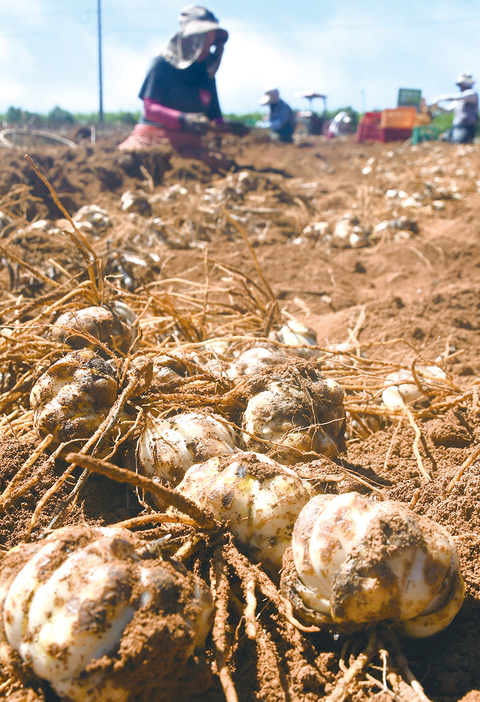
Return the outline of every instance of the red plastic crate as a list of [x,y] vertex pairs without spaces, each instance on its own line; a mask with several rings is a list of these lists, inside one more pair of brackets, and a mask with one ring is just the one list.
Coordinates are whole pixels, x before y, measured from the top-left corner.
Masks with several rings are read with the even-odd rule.
[[379,123],[381,119],[381,111],[375,111],[371,112],[366,112],[362,118],[361,121],[362,122],[370,124],[371,123]]
[[396,128],[391,127],[387,128],[379,129],[379,139],[378,139],[381,143],[385,143],[395,141],[404,141],[412,137],[413,129],[411,128]]
[[356,134],[356,142],[371,141],[380,141],[380,132],[379,128],[381,116],[381,112],[367,112],[359,122]]

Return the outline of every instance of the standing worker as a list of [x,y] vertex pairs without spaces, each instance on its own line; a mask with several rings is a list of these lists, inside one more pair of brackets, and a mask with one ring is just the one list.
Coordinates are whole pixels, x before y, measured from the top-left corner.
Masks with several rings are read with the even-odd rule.
[[478,123],[478,115],[479,101],[477,92],[473,89],[474,81],[471,73],[461,73],[457,79],[456,85],[459,87],[460,93],[455,93],[437,96],[432,102],[432,107],[442,102],[449,102],[448,107],[439,107],[443,111],[454,111],[452,127],[445,135],[443,140],[453,143],[460,143],[464,144],[473,142],[475,136]]
[[229,124],[223,120],[218,99],[215,76],[221,61],[224,45],[228,38],[228,32],[220,26],[215,15],[203,6],[189,5],[182,10],[179,18],[180,27],[161,54],[153,60],[138,96],[143,100],[143,114],[130,137],[118,147],[124,150],[141,150],[158,144],[169,143],[182,157],[201,160],[215,170],[229,170],[234,164],[221,153],[213,151],[206,146],[202,139],[210,127],[217,127],[219,131],[234,131],[235,122],[229,130]]
[[270,109],[269,119],[257,122],[255,126],[271,129],[272,137],[286,143],[293,143],[293,135],[295,128],[295,116],[289,105],[280,98],[279,90],[274,87],[266,87],[264,95],[260,101],[260,105],[269,105]]

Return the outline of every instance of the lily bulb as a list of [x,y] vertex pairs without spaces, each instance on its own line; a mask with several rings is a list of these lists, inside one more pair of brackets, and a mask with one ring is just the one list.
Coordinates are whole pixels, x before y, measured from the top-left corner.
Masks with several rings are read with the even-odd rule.
[[[202,647],[211,624],[213,605],[210,590],[201,579],[187,572],[181,564],[156,558],[147,544],[125,529],[75,526],[56,530],[44,540],[31,544],[23,544],[13,549],[4,557],[0,582],[0,661],[7,666],[18,654],[30,673],[48,681],[59,697],[77,702],[125,702],[130,698],[154,699],[175,700],[183,685],[180,679],[187,674],[187,665],[196,648]],[[163,695],[163,685],[172,690],[172,696]],[[140,676],[134,667],[139,665],[146,670]],[[154,676],[147,674],[149,666],[156,672]]]
[[258,391],[249,398],[243,418],[244,440],[247,449],[264,452],[274,449],[276,459],[289,466],[299,462],[313,459],[303,455],[309,453],[325,455],[330,458],[335,457],[344,447],[345,414],[343,389],[332,379],[326,378],[319,373],[313,372],[311,377],[282,377],[280,369],[278,377],[267,377]]
[[[401,369],[388,375],[386,379],[389,385],[382,393],[382,400],[386,407],[391,410],[400,409],[404,409],[407,405],[411,405],[424,396],[415,382],[412,372],[407,369]],[[428,387],[429,381],[439,380],[441,381],[447,378],[446,374],[439,366],[429,366],[431,367],[418,368],[418,375],[423,385]]]
[[176,488],[178,492],[192,500],[201,507],[210,511],[216,518],[226,521],[230,530],[252,555],[277,574],[281,567],[283,554],[290,543],[294,523],[302,507],[306,505],[313,493],[309,485],[292,470],[261,454],[243,452],[231,457],[213,458],[206,462],[194,465],[187,471],[183,480]]
[[251,376],[270,366],[277,365],[283,363],[287,360],[287,356],[283,350],[269,347],[257,346],[242,352],[238,357],[229,367],[226,372],[227,376],[232,379],[246,375]]
[[68,311],[61,315],[52,326],[50,332],[50,337],[55,341],[67,343],[72,349],[89,348],[98,348],[98,344],[81,335],[82,333],[100,341],[111,349],[126,353],[130,350],[134,350],[134,343],[138,334],[138,322],[135,314],[128,306],[119,301],[115,301],[107,307],[94,306]]
[[425,517],[416,515],[404,504],[394,501],[376,502],[353,491],[336,496],[318,495],[307,504],[298,517],[293,531],[292,550],[294,569],[285,568],[282,588],[304,619],[320,623],[349,627],[390,620],[400,625],[408,636],[421,638],[434,634],[448,626],[460,608],[464,598],[464,584],[459,569],[459,561],[454,541],[445,528]]
[[309,358],[318,355],[318,351],[309,347],[318,345],[316,332],[297,320],[293,319],[288,321],[279,331],[274,334],[274,338],[288,346],[293,347],[292,350],[295,354],[304,358]]
[[171,483],[178,484],[189,467],[196,463],[204,461],[215,456],[231,455],[236,451],[235,434],[232,428],[223,422],[220,416],[193,412],[179,414],[167,419],[157,418],[150,414],[147,418],[145,428],[139,439],[137,456],[142,472],[147,475],[161,478]]
[[[90,437],[103,421],[117,398],[118,386],[112,366],[89,349],[82,349],[68,354],[51,366],[36,382],[31,391],[30,400],[31,407],[34,411],[34,426],[41,437],[50,433],[55,437],[50,447],[55,448],[62,442],[69,442],[76,439],[85,440]],[[69,443],[69,451],[74,447]]]

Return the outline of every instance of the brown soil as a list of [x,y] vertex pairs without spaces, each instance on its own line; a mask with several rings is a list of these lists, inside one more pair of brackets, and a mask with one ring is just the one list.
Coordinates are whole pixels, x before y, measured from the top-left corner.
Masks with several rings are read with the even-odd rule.
[[[212,333],[266,335],[282,321],[294,317],[316,330],[319,347],[348,342],[361,346],[365,358],[394,367],[431,364],[440,357],[453,389],[447,397],[430,394],[414,413],[419,439],[411,422],[374,413],[361,415],[366,432],[350,433],[346,451],[327,467],[320,460],[317,475],[328,491],[356,490],[406,502],[417,512],[446,526],[456,541],[466,586],[465,604],[449,628],[431,639],[401,642],[403,651],[427,695],[436,702],[476,702],[480,697],[480,460],[473,460],[451,490],[449,483],[480,442],[480,414],[477,379],[480,373],[480,190],[480,146],[359,144],[349,138],[331,142],[315,137],[294,145],[276,145],[252,138],[223,138],[223,150],[248,171],[241,187],[232,175],[213,174],[201,164],[181,160],[166,149],[131,156],[115,150],[121,136],[72,150],[64,147],[39,149],[30,154],[72,216],[82,205],[95,204],[107,210],[113,226],[106,233],[88,238],[109,276],[139,315],[143,306],[134,299],[143,286],[172,279],[204,286],[208,270],[212,306],[219,304],[215,325],[201,318],[173,315],[180,343],[202,341]],[[20,152],[0,151],[0,209],[12,217],[1,233],[0,299],[4,329],[27,322],[54,300],[48,277],[63,285],[69,274],[85,282],[85,259],[69,237],[27,228],[32,219],[65,217]],[[231,649],[229,664],[239,700],[314,702],[327,698],[340,674],[338,663],[342,644],[327,633],[299,634],[269,601],[259,595],[258,607],[263,625],[256,644],[245,636],[237,605],[243,600],[240,562],[235,576],[230,566],[233,592],[226,632]],[[0,444],[0,488],[2,492],[39,442],[28,416],[23,424],[13,424],[28,411],[28,395],[33,381],[63,353],[60,345],[43,350],[44,331],[59,315],[54,309],[35,326],[38,340],[25,347],[25,357],[1,356],[0,421],[17,409],[16,419]],[[131,490],[100,476],[90,477],[68,523],[112,524],[140,515],[143,508]],[[67,466],[63,459],[49,460],[47,451],[33,465],[40,479],[9,505],[0,518],[0,540],[5,550],[22,541],[36,506]],[[341,248],[311,225],[326,221],[331,232],[339,218],[348,213],[362,230],[375,233],[364,248]],[[42,535],[81,472],[77,469],[48,502],[36,521],[32,539]],[[237,408],[222,409],[220,400],[206,400],[208,387],[221,398],[231,387],[212,382],[196,389],[195,407],[212,405],[235,423]],[[51,690],[19,685],[4,688],[11,700],[56,699]],[[151,206],[147,216],[122,211],[120,197],[127,189],[144,196]],[[185,564],[208,579],[208,546],[202,546]],[[166,341],[167,331],[144,328],[143,347],[152,349]],[[209,691],[193,698],[197,702],[225,700],[217,675]],[[391,190],[420,193],[419,206],[404,207]],[[354,700],[372,699],[380,689],[365,686],[352,692]],[[227,308],[222,309],[221,289],[234,285],[238,284]],[[149,540],[164,534],[166,529],[149,525],[140,534]],[[177,406],[177,388],[164,398],[164,409]],[[170,284],[170,300],[195,286],[178,288]],[[183,541],[172,527],[172,554]],[[221,315],[231,326],[219,333]],[[345,378],[330,370],[329,374],[345,386]],[[398,224],[374,230],[382,222],[394,222]],[[9,373],[17,384],[13,398]],[[124,450],[117,462],[128,465]],[[267,304],[270,292],[278,307]],[[419,460],[431,479],[422,476]],[[265,315],[257,313],[260,299]],[[154,218],[164,221],[155,230]]]

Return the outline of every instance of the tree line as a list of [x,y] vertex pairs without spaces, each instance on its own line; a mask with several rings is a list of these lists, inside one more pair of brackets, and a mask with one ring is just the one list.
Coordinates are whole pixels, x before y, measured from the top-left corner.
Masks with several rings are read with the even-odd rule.
[[[98,123],[98,113],[72,113],[60,107],[56,106],[46,114],[28,111],[18,107],[10,106],[5,113],[0,114],[0,121],[5,126],[19,126],[37,129],[45,127],[65,129],[77,125],[89,125]],[[129,125],[134,126],[140,118],[140,110],[134,112],[128,111],[108,112],[104,114],[104,122],[111,125],[116,124]],[[265,115],[260,110],[246,113],[230,113],[225,115],[226,118],[239,121],[251,127]],[[350,107],[339,108],[339,109],[326,111],[325,118],[330,121],[341,110],[348,112],[352,119],[352,129],[356,129],[361,114]]]

